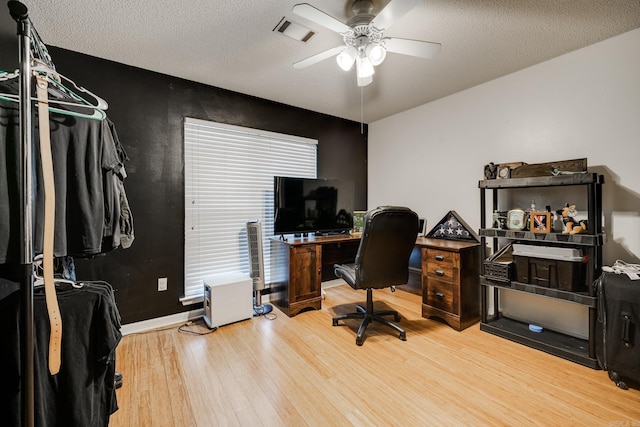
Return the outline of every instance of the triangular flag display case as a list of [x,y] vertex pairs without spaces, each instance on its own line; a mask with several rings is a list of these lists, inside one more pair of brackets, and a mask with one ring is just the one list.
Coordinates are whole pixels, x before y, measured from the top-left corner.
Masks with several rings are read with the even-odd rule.
[[454,240],[471,241],[480,242],[479,237],[476,233],[456,212],[452,210],[447,213],[427,235],[428,238],[437,238],[449,240]]

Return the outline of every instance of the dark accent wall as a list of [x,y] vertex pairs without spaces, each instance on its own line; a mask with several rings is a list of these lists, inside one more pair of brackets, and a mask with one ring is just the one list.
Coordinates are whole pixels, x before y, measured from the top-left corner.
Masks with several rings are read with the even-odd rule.
[[[173,314],[193,309],[198,306],[185,307],[178,301],[183,292],[184,200],[183,117],[190,117],[318,139],[318,177],[348,179],[356,183],[356,209],[363,210],[367,208],[367,125],[362,135],[359,123],[157,73],[57,48],[51,46],[50,53],[58,71],[82,86],[102,97],[109,103],[108,116],[114,122],[120,139],[131,160],[126,165],[128,176],[125,186],[134,217],[135,241],[130,249],[120,249],[92,260],[76,260],[77,277],[84,280],[103,280],[111,283],[116,291],[117,304],[124,324]],[[0,69],[11,69],[15,64],[0,52]],[[158,277],[168,277],[168,291],[157,292]]]

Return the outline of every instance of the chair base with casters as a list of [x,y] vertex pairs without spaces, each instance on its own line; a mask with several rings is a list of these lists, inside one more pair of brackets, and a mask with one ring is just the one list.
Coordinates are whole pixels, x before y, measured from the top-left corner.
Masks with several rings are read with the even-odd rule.
[[350,319],[363,319],[356,336],[356,345],[361,346],[364,341],[364,334],[367,327],[372,321],[376,321],[386,325],[397,331],[401,340],[406,341],[406,332],[396,324],[385,318],[382,316],[393,316],[396,322],[400,321],[400,316],[398,312],[394,310],[390,310],[374,311],[373,306],[372,293],[372,289],[368,287],[367,292],[366,308],[359,305],[356,307],[358,312],[345,314],[333,317],[333,326],[338,326],[339,320]]

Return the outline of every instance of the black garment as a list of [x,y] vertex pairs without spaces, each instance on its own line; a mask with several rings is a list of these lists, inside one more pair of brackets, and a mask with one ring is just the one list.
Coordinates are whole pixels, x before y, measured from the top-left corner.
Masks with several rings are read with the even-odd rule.
[[[55,189],[56,194],[54,256],[70,255],[75,256],[94,255],[100,253],[105,219],[104,179],[104,171],[112,169],[117,165],[118,160],[113,143],[103,131],[103,122],[99,121],[60,115],[50,115],[51,135],[51,150],[54,169]],[[41,253],[44,196],[43,181],[40,173],[41,169],[37,167],[38,174],[37,205],[35,244],[35,253]],[[36,149],[38,162],[39,166],[39,150]]]
[[[34,297],[35,325],[35,379],[34,384],[35,406],[35,425],[40,426],[92,426],[107,426],[111,415],[117,408],[114,379],[115,373],[115,349],[121,338],[119,316],[110,285],[103,284],[85,284],[80,290],[67,285],[57,285],[57,292],[62,318],[62,365],[58,375],[51,376],[48,369],[49,324],[43,288],[38,288]],[[7,295],[0,302],[0,358],[3,368],[0,372],[0,425],[20,426],[20,411],[19,378],[20,371],[19,330],[19,292],[10,293],[5,290],[2,294]]]
[[[106,121],[99,121],[56,114],[50,114],[50,133],[56,197],[54,252],[55,257],[69,256],[86,257],[110,251],[120,243],[119,237],[114,243],[114,230],[119,231],[123,213],[120,207],[122,189],[121,182],[117,187],[113,177],[124,173],[122,161],[126,156],[114,132],[114,127]],[[0,264],[17,262],[22,231],[19,220],[21,187],[19,173],[20,157],[19,112],[16,104],[0,101]],[[42,253],[44,192],[39,153],[39,133],[36,125],[33,135],[34,144],[35,186],[34,193],[36,204],[34,235],[34,253]],[[124,214],[131,217],[128,205]],[[107,244],[103,246],[104,237],[109,237]]]
[[7,262],[19,262],[20,243],[22,239],[22,231],[19,214],[21,201],[20,180],[19,166],[21,162],[19,147],[20,133],[18,112],[17,108],[1,108],[9,103],[0,101],[0,264]]
[[106,169],[104,174],[105,218],[105,227],[103,233],[102,251],[105,252],[120,247],[126,248],[130,247],[134,239],[133,230],[133,218],[125,191],[124,186],[124,179],[127,177],[124,165],[124,160],[129,160],[119,140],[115,127],[111,121],[107,119],[102,122],[104,138],[108,140],[108,145],[113,146],[115,150],[119,162],[112,167]]

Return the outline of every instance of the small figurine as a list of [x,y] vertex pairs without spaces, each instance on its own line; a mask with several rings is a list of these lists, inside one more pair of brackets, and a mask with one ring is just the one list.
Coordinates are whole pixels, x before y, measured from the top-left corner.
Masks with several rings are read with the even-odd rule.
[[499,229],[507,229],[507,212],[499,211],[495,210],[492,216],[492,228]]
[[484,175],[485,179],[496,179],[497,175],[497,169],[498,167],[492,162],[491,162],[487,165],[485,165],[484,170]]
[[561,216],[564,224],[563,234],[579,234],[587,232],[587,220],[576,220],[577,212],[575,205],[570,205],[567,203],[564,208],[556,211],[556,215],[557,214]]

